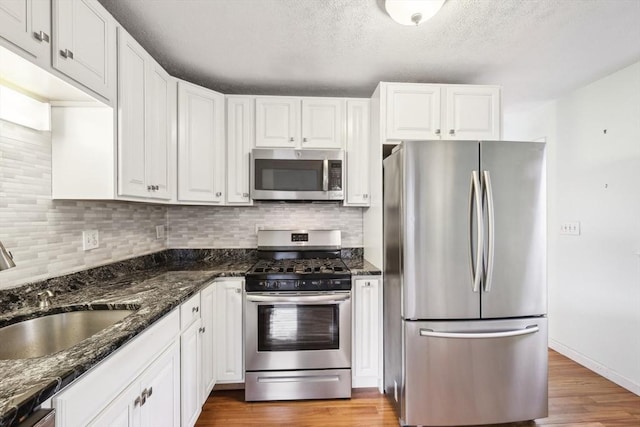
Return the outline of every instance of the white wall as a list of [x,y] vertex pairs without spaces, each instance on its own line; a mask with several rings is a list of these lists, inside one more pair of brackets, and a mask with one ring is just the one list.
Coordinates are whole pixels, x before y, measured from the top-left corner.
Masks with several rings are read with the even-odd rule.
[[[606,377],[640,395],[640,61],[630,66],[580,89],[561,99],[529,111],[504,112],[504,138],[529,140],[546,137],[548,145],[548,213],[549,235],[548,266],[550,346]],[[560,223],[566,221],[581,221],[581,236],[559,235]]]

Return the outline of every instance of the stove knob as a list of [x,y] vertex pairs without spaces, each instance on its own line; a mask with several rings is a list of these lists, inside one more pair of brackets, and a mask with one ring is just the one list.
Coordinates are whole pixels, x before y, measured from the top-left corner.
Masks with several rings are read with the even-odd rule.
[[280,283],[276,281],[273,281],[272,287],[275,289],[278,289],[280,287]]

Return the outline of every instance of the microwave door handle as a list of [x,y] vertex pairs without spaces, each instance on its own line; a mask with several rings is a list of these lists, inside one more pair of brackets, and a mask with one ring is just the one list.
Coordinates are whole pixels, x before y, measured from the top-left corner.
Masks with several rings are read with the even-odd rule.
[[329,170],[328,163],[328,159],[324,159],[323,162],[323,179],[322,190],[326,192],[327,190],[328,192],[329,182],[329,177],[328,168]]

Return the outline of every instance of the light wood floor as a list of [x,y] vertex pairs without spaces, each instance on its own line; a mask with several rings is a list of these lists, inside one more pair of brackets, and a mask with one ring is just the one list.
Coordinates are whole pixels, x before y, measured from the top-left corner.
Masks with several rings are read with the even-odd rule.
[[[225,391],[214,391],[205,404],[196,426],[295,426],[299,427],[398,426],[397,419],[385,397],[373,389],[354,390],[352,400],[329,400],[245,403],[243,390]],[[524,427],[543,426],[563,427],[568,426],[591,427],[614,426],[640,427],[640,397],[622,388],[555,352],[550,350],[549,355],[549,417],[531,422],[499,425],[503,427],[512,426]]]

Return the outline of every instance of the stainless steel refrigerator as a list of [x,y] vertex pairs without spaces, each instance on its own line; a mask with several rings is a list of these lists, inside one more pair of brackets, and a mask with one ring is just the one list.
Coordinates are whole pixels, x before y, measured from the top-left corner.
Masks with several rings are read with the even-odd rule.
[[534,419],[547,416],[546,188],[544,143],[495,141],[437,141],[403,141],[384,162],[384,387],[402,425],[426,425],[443,426],[500,423]]

